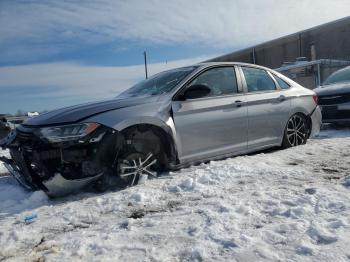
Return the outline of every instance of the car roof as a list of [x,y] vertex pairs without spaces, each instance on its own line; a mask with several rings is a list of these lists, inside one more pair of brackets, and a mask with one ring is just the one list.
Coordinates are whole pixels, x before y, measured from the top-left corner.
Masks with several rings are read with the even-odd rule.
[[246,66],[253,67],[268,70],[272,70],[272,69],[262,66],[254,64],[239,62],[203,62],[196,64],[202,67],[218,66],[223,65],[229,65]]

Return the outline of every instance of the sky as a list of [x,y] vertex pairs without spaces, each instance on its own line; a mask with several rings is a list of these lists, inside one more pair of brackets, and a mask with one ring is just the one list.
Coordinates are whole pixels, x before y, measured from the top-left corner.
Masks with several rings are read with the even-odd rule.
[[144,78],[143,51],[147,52],[150,75],[168,69],[197,63],[224,54],[347,16],[350,12],[349,0],[206,0],[90,0],[81,1],[17,0],[0,0],[0,113],[14,113],[20,109],[26,111],[42,111],[85,102],[111,98]]

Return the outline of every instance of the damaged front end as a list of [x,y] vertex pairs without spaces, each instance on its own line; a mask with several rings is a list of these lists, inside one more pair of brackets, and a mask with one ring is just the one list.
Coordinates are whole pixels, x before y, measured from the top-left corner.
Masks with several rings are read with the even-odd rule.
[[11,132],[8,137],[0,141],[0,147],[9,149],[11,158],[0,157],[0,160],[4,162],[5,166],[11,174],[24,187],[31,190],[44,190],[48,195],[53,197],[65,195],[85,187],[93,182],[103,181],[103,177],[111,173],[113,170],[118,150],[118,132],[108,127],[94,123],[79,123],[79,124],[45,127],[36,127],[21,125]]

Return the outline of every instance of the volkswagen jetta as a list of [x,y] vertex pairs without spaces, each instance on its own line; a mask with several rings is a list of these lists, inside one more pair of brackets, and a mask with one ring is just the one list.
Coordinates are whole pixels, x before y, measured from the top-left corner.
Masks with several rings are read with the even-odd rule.
[[11,174],[24,186],[34,190],[41,189],[51,196],[63,195],[89,185],[104,189],[108,185],[113,177],[118,184],[133,185],[149,176],[155,176],[164,170],[173,169],[204,161],[224,158],[277,146],[288,147],[305,144],[309,137],[319,132],[321,121],[321,115],[314,92],[303,87],[282,75],[270,69],[255,65],[239,63],[204,63],[196,65],[165,71],[135,85],[112,100],[69,107],[52,111],[28,120],[11,132],[9,136],[0,142],[1,147],[10,149],[11,159],[2,158]]

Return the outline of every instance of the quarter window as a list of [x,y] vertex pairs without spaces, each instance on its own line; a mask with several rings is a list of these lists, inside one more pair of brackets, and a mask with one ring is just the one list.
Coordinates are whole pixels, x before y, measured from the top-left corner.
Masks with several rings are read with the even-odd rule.
[[211,90],[208,96],[210,97],[215,96],[219,96],[232,94],[238,92],[237,82],[235,72],[233,67],[222,67],[220,68],[214,68],[206,71],[199,76],[191,82],[189,86],[196,85],[204,85],[208,86]]
[[254,92],[265,91],[276,90],[276,87],[275,83],[268,73],[265,70],[256,68],[248,67],[242,67],[242,68],[245,78],[247,84],[248,92]]
[[275,75],[274,76],[274,77],[276,80],[281,89],[288,89],[290,86],[288,83],[279,77]]

